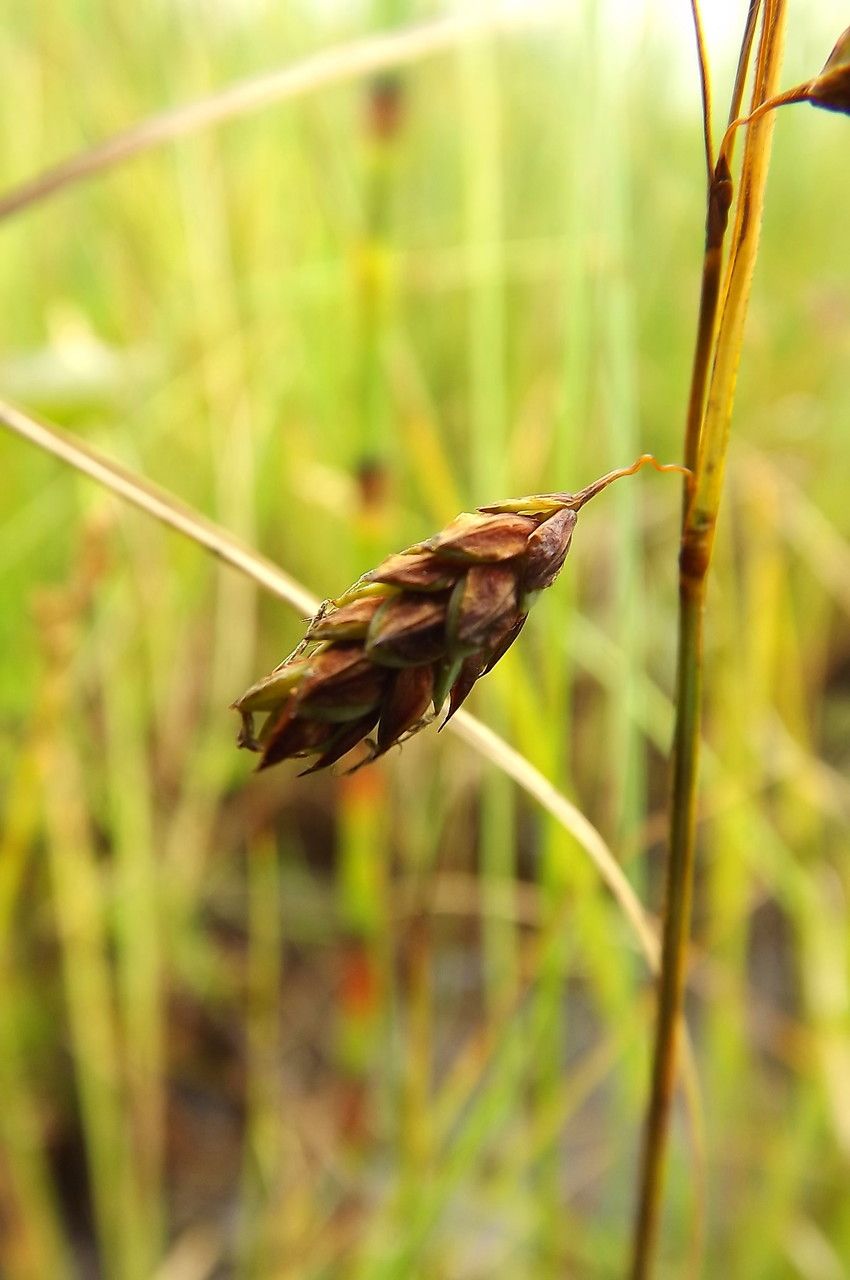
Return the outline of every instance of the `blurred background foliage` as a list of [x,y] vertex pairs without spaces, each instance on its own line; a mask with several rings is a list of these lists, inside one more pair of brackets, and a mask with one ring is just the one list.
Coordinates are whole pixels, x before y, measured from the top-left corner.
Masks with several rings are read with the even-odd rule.
[[[0,1272],[10,1280],[100,1276],[115,1280],[619,1277],[624,1269],[647,1073],[652,993],[622,918],[572,840],[458,741],[430,731],[380,765],[352,776],[296,779],[288,766],[253,777],[227,703],[290,650],[304,622],[196,549],[12,437],[0,436]],[[669,4],[622,28],[620,7],[575,1],[528,27],[267,110],[154,151],[0,227],[1,390],[175,492],[275,558],[319,595],[335,594],[385,553],[432,532],[460,509],[509,495],[577,487],[648,449],[667,461],[679,456],[702,243],[704,178],[693,49],[670,37]],[[848,122],[799,107],[781,114],[737,406],[731,472],[710,605],[704,781],[690,1012],[704,1098],[705,1176],[681,1126],[674,1137],[662,1276],[688,1275],[695,1220],[706,1217],[706,1275],[835,1280],[850,1273],[850,1022],[847,829],[850,816],[850,515],[847,499],[850,327]],[[575,800],[609,840],[648,906],[657,911],[670,731],[679,489],[676,481],[646,473],[611,490],[583,515],[565,571],[474,707]],[[348,38],[434,15],[431,5],[400,0],[343,5],[6,0],[0,35],[4,187],[148,114]],[[786,84],[814,73],[838,34],[837,6],[793,6]],[[718,103],[730,61],[716,62]]]

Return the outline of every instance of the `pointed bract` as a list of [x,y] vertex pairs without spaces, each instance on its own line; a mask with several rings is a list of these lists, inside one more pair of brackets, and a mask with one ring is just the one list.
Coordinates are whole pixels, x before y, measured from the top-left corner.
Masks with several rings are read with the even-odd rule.
[[334,725],[319,722],[282,717],[281,726],[273,724],[264,745],[259,769],[264,769],[287,758],[296,758],[306,755],[313,754],[329,743],[334,734]]
[[376,611],[384,602],[380,596],[364,596],[340,607],[331,609],[314,620],[308,629],[306,638],[311,641],[326,640],[336,642],[361,639],[366,635],[370,623]]
[[377,736],[378,752],[382,754],[423,719],[432,701],[434,689],[433,668],[429,665],[400,669],[393,678],[385,701],[381,710]]
[[456,621],[451,639],[464,648],[475,650],[485,647],[495,634],[504,629],[506,621],[515,619],[517,603],[517,579],[514,571],[501,565],[476,565],[471,567],[465,576],[458,604]]
[[390,557],[366,576],[367,580],[409,589],[418,592],[433,592],[451,588],[463,571],[462,567],[439,560],[430,552],[408,553],[404,552]]
[[495,562],[520,556],[524,551],[528,537],[536,526],[534,520],[525,516],[509,514],[462,513],[440,533],[421,545],[426,549],[435,553],[440,560],[447,559],[458,560],[465,563],[484,562]]
[[375,616],[366,638],[366,653],[371,660],[382,665],[397,667],[429,663],[444,655],[446,647],[445,632],[445,599],[401,595],[390,598]]
[[487,657],[486,665],[482,674],[488,674],[501,659],[517,638],[527,619],[527,613],[522,613],[515,622],[500,635]]
[[449,709],[441,728],[445,727],[470,694],[475,684],[484,671],[487,660],[485,653],[478,653],[469,657],[463,662],[458,676],[451,688],[449,700]]
[[[376,725],[380,711],[376,708],[361,718],[341,728],[330,740],[322,753],[312,766],[302,771],[298,776],[305,776],[322,770],[334,764],[362,741]],[[265,759],[261,767],[265,767]]]

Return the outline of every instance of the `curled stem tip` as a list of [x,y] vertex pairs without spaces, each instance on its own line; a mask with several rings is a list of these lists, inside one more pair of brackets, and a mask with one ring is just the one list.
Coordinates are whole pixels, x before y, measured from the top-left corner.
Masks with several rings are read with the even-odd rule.
[[647,464],[660,472],[673,472],[681,474],[692,481],[693,475],[690,469],[681,464],[676,463],[662,464],[651,454],[642,454],[631,466],[614,469],[583,489],[572,495],[568,506],[577,512],[592,498],[605,489],[613,482],[623,477],[635,474]]
[[730,122],[722,140],[718,156],[718,165],[721,158],[727,159],[733,136],[739,127],[755,123],[769,112],[777,109],[782,106],[790,105],[809,100],[814,82],[810,80],[794,86],[790,89],[763,102],[754,110],[746,115],[737,117]]

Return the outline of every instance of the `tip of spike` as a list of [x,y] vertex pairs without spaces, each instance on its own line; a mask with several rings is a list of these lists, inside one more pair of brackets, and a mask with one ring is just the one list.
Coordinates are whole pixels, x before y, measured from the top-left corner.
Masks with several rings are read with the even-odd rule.
[[635,474],[645,466],[650,465],[659,472],[672,472],[681,474],[689,479],[694,477],[690,469],[679,463],[661,463],[650,453],[641,454],[630,466],[616,469],[606,474],[590,485],[570,496],[567,506],[576,511],[580,510],[585,504],[615,481],[626,476]]

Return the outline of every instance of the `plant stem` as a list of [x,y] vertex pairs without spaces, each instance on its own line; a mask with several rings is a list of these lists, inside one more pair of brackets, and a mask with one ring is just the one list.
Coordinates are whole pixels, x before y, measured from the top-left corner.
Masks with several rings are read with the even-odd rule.
[[683,501],[683,528],[695,480],[706,392],[716,329],[720,290],[724,240],[732,191],[729,173],[724,164],[713,176],[709,185],[706,236],[695,351],[687,413],[684,452],[684,464],[691,474],[686,483]]
[[693,885],[702,668],[702,629],[705,576],[692,577],[683,573],[680,583],[679,652],[676,688],[677,715],[673,752],[673,777],[666,896],[663,919],[662,960],[659,978],[657,1025],[649,1110],[647,1115],[632,1269],[633,1280],[646,1280],[650,1276],[657,1238],[662,1197],[667,1132],[676,1072]]
[[[705,123],[706,154],[709,160],[709,171],[705,246],[695,349],[686,422],[684,463],[695,479],[706,393],[716,330],[720,291],[723,248],[732,196],[731,168],[736,131],[731,128],[739,113],[761,0],[751,0],[746,20],[729,112],[729,130],[724,137],[716,165],[711,162],[710,125]],[[709,114],[711,101],[710,83],[698,10],[695,6],[694,15],[703,97],[704,117]],[[693,480],[689,479],[683,494],[683,527],[686,520],[693,489]]]
[[[713,343],[707,339],[714,331],[719,288],[712,306],[713,274],[719,274],[722,231],[717,246],[712,246],[712,183],[709,195],[709,225],[699,327],[686,440],[686,464],[697,467],[684,517],[680,558],[679,642],[669,846],[656,1031],[650,1100],[643,1151],[631,1270],[632,1280],[647,1280],[653,1274],[658,1236],[671,1105],[677,1062],[693,889],[701,703],[704,604],[727,452],[734,393],[748,301],[757,252],[773,122],[772,112],[755,120],[748,133],[720,321]],[[765,4],[752,107],[753,112],[770,97],[780,65],[785,22],[786,0]],[[700,412],[712,348],[711,374],[704,415]]]

